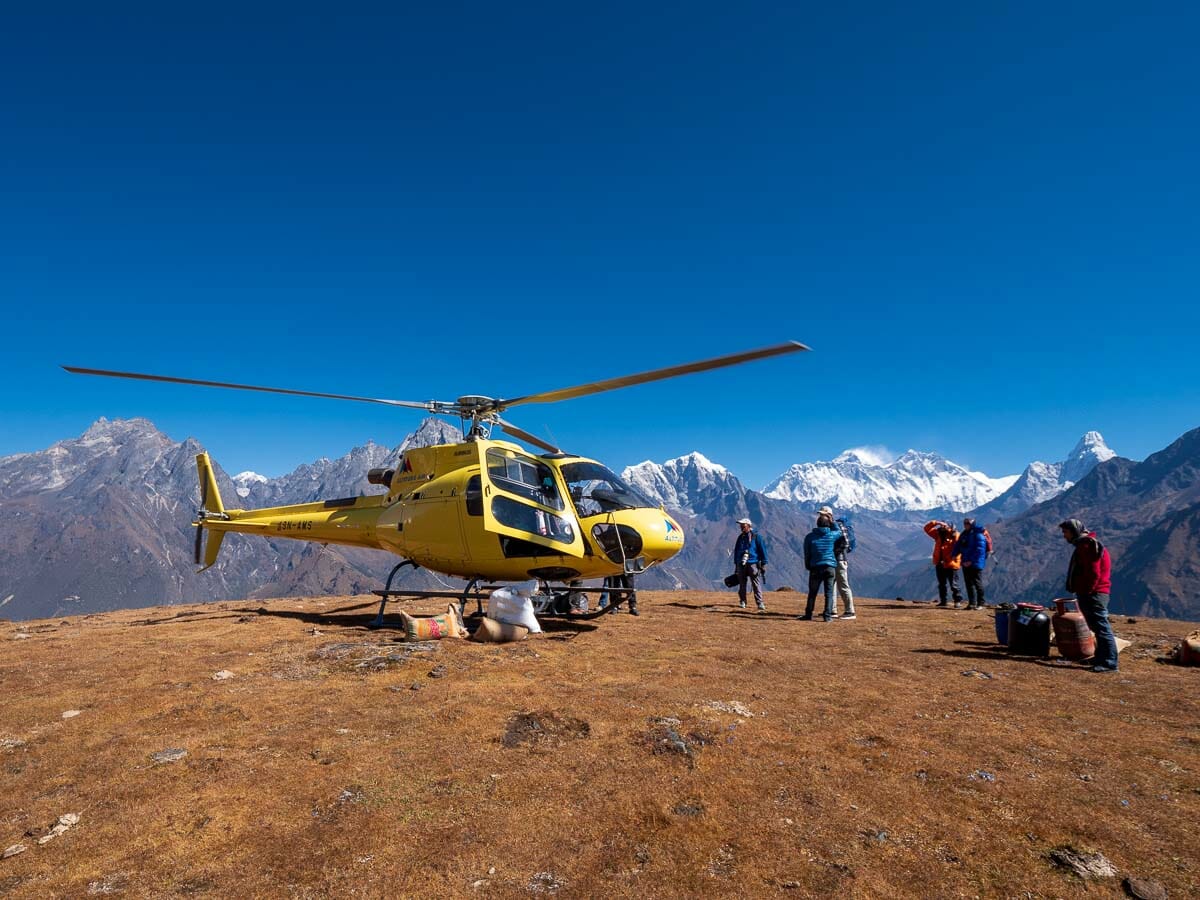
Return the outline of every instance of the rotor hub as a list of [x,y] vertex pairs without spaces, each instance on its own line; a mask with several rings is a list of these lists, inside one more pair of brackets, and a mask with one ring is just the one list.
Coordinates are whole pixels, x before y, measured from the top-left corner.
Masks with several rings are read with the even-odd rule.
[[485,413],[494,410],[496,402],[493,398],[480,395],[465,395],[456,399],[455,404],[464,415],[468,415]]

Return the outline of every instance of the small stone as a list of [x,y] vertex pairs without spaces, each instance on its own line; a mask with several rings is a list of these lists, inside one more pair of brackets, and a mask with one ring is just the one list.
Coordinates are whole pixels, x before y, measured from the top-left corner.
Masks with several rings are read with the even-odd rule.
[[72,827],[78,824],[81,819],[80,814],[74,813],[68,813],[59,817],[58,824],[68,827]]
[[151,758],[155,763],[160,764],[175,762],[183,759],[188,755],[188,751],[184,748],[169,748],[162,751],[152,754]]
[[1084,879],[1091,879],[1113,877],[1118,874],[1114,865],[1100,852],[1090,853],[1081,851],[1069,845],[1065,845],[1052,850],[1049,855],[1052,862]]
[[424,685],[418,682],[415,682],[410,685],[409,689],[412,691],[419,691],[423,689]]
[[490,866],[487,872],[488,876],[493,876],[496,874],[496,870],[495,866]]
[[79,716],[82,711],[73,709],[65,711],[61,714],[61,718],[65,720]]
[[428,678],[440,678],[445,677],[448,673],[447,666],[438,664],[428,674]]
[[16,640],[29,639],[30,635],[27,633],[19,632],[12,635],[12,639]]
[[533,874],[526,885],[526,890],[531,893],[541,893],[554,894],[566,886],[566,881],[550,871],[544,871]]
[[1129,896],[1142,900],[1168,900],[1168,893],[1163,885],[1155,881],[1130,876],[1124,879],[1123,886]]
[[231,679],[236,677],[234,673],[228,670],[222,670],[215,673],[211,676],[213,681],[222,681]]
[[27,851],[28,847],[23,844],[14,844],[5,849],[0,857],[0,859],[7,859],[18,855]]
[[749,710],[744,704],[738,701],[710,701],[703,705],[709,708],[718,711],[730,713],[743,718],[750,718],[754,717],[754,713]]

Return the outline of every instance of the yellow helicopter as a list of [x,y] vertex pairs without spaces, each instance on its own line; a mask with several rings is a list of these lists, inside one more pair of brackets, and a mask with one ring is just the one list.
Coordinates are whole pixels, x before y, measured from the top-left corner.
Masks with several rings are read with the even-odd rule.
[[[503,419],[500,414],[512,406],[560,401],[634,385],[810,349],[796,341],[778,345],[512,399],[467,395],[452,401],[409,401],[362,397],[66,366],[73,373],[367,402],[460,417],[464,442],[405,450],[395,469],[371,469],[367,481],[383,488],[383,493],[253,510],[225,508],[207,452],[197,456],[201,504],[196,516],[195,560],[201,571],[215,564],[225,533],[233,532],[386,550],[402,558],[388,577],[376,624],[381,624],[394,577],[403,566],[422,567],[469,581],[460,598],[460,609],[481,583],[537,580],[541,588],[532,596],[537,614],[563,615],[578,609],[584,580],[602,578],[610,603],[592,615],[614,610],[625,600],[636,615],[635,576],[671,558],[685,546],[683,528],[669,514],[599,462],[565,452]],[[536,455],[514,443],[490,437],[495,427],[545,452]],[[442,592],[404,592],[422,596],[449,596]]]

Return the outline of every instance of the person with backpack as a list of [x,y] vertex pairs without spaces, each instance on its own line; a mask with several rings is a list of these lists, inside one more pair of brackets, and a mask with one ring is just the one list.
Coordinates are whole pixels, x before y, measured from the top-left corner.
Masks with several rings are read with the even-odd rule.
[[809,572],[809,589],[805,613],[798,618],[802,620],[812,620],[816,594],[818,590],[823,588],[825,597],[824,621],[829,622],[837,618],[834,603],[834,585],[837,567],[835,545],[844,538],[836,526],[831,513],[822,512],[818,516],[814,529],[805,537],[804,544],[805,567]]
[[[848,563],[847,556],[856,548],[856,538],[852,524],[844,517],[833,520],[842,538],[835,543],[835,557],[837,561],[835,576],[836,593],[842,604],[843,610],[840,618],[844,620],[852,620],[856,618],[853,596],[848,579]],[[832,509],[827,506],[821,509],[832,518],[833,514]]]
[[927,523],[924,527],[924,531],[934,542],[932,559],[934,564],[937,578],[940,607],[949,607],[948,594],[952,595],[954,609],[961,608],[962,596],[958,586],[957,575],[961,565],[961,555],[954,549],[959,535],[950,523],[935,520]]
[[1095,532],[1087,531],[1079,519],[1068,519],[1059,525],[1064,539],[1075,547],[1068,566],[1065,589],[1075,594],[1079,607],[1095,637],[1096,646],[1091,671],[1098,673],[1118,672],[1118,648],[1108,615],[1108,606],[1111,587],[1111,558],[1108,550],[1098,539]]
[[983,574],[988,557],[993,553],[992,541],[990,535],[984,527],[978,524],[974,518],[966,517],[964,521],[964,529],[955,543],[955,550],[961,557],[961,566],[967,597],[967,609],[979,609],[986,608],[983,579]]
[[737,521],[740,529],[733,553],[739,587],[739,607],[743,609],[747,608],[747,582],[750,583],[757,609],[761,612],[766,610],[763,598],[761,585],[764,578],[767,564],[767,555],[761,537],[754,532],[752,523],[747,517]]

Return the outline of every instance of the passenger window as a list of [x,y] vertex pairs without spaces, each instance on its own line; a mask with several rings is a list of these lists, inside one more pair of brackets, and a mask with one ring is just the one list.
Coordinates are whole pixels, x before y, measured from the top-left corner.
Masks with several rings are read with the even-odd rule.
[[466,507],[466,511],[469,516],[483,516],[483,502],[481,484],[481,476],[475,475],[470,478],[467,483],[464,494]]
[[509,451],[492,448],[487,451],[486,461],[489,480],[501,490],[557,510],[564,509],[564,502],[558,491],[552,471],[548,466],[538,460]]

